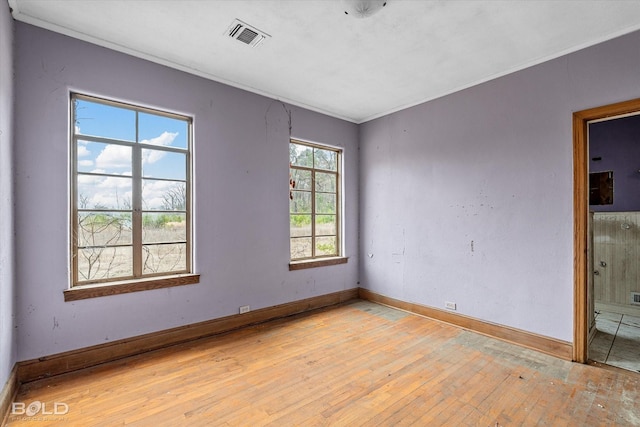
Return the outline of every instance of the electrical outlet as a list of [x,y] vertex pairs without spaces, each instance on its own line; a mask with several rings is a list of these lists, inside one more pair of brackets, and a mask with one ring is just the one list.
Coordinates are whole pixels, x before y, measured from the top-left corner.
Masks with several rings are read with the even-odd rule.
[[452,310],[456,310],[456,303],[454,302],[445,302],[445,308]]
[[239,313],[241,314],[248,313],[250,310],[250,306],[248,305],[243,306],[239,307]]

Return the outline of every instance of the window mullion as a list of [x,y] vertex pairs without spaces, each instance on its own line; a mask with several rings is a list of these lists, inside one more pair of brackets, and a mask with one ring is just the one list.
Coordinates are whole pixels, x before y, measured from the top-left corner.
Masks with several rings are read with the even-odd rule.
[[[78,204],[78,192],[77,155],[77,146],[78,142],[75,136],[72,140],[72,155],[73,160],[71,163],[73,180],[72,185],[73,191],[71,203],[72,215],[72,237],[71,241],[72,259],[72,283],[79,281],[78,255],[78,237],[79,233],[78,226],[79,219]],[[76,121],[76,109],[74,108],[72,102],[73,119],[71,124],[72,130]]]
[[316,172],[314,168],[311,173],[311,224],[312,246],[312,257],[315,258],[316,256],[316,199],[315,182],[316,178],[315,174]]
[[312,246],[312,258],[316,258],[316,192],[316,173],[315,154],[316,148],[312,146],[312,160],[311,183],[311,224]]
[[133,273],[134,277],[142,277],[142,157],[141,153],[142,149],[138,143],[139,138],[138,119],[138,115],[136,112],[136,142],[132,148],[132,227]]
[[192,138],[192,123],[190,123],[187,129],[188,137],[187,153],[185,157],[185,163],[186,195],[185,216],[186,220],[186,237],[187,241],[186,250],[187,250],[186,257],[187,266],[192,266],[192,251],[191,242],[193,241],[192,230],[191,200],[192,190],[191,185],[192,177],[191,162],[192,148],[191,144]]
[[335,229],[336,237],[336,251],[339,255],[343,253],[342,240],[343,233],[342,226],[342,219],[343,214],[342,205],[342,194],[341,196],[343,170],[342,167],[342,156],[338,154],[336,161],[336,185],[335,189],[336,205],[336,209],[335,213],[336,217],[336,231]]

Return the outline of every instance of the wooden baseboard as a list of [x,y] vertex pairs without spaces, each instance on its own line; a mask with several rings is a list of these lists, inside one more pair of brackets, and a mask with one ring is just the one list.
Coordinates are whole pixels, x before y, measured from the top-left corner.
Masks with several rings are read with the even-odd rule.
[[572,344],[568,342],[501,325],[491,323],[467,316],[414,303],[407,302],[384,296],[363,288],[359,288],[359,298],[392,307],[440,321],[488,336],[567,360],[572,360],[573,350]]
[[13,368],[4,386],[0,392],[0,425],[4,426],[9,415],[10,415],[11,405],[14,400],[19,388],[18,374],[17,363]]
[[120,340],[17,363],[18,369],[17,376],[19,383],[23,383],[50,376],[62,374],[143,353],[209,336],[227,332],[244,327],[316,309],[341,303],[358,298],[358,288],[346,290],[256,310],[244,314],[234,315]]

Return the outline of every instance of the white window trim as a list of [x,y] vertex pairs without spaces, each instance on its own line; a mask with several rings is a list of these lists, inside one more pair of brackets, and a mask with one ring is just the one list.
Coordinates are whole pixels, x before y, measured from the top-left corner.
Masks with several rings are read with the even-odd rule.
[[[312,142],[297,138],[290,138],[289,144],[294,143],[320,149],[334,151],[338,153],[337,176],[336,188],[337,192],[336,199],[337,204],[336,209],[337,224],[336,229],[337,234],[336,238],[338,251],[338,255],[316,256],[311,258],[295,259],[290,258],[289,267],[290,271],[319,267],[329,266],[347,263],[349,258],[345,256],[344,234],[345,236],[344,205],[345,200],[344,181],[344,149],[341,147]],[[289,243],[291,246],[291,235],[289,235]],[[292,215],[289,210],[289,217]],[[315,215],[314,211],[311,216]],[[289,168],[291,171],[291,164]]]
[[[70,173],[71,177],[70,188],[70,268],[70,280],[69,289],[64,291],[65,301],[71,301],[75,300],[168,287],[199,283],[199,274],[193,273],[194,240],[193,235],[193,206],[192,199],[193,177],[193,118],[188,116],[94,96],[71,91],[70,96]],[[78,280],[77,252],[76,227],[78,215],[77,196],[77,178],[79,173],[77,166],[77,140],[82,139],[87,139],[87,135],[75,135],[75,112],[74,103],[75,99],[80,99],[144,113],[149,113],[186,121],[188,125],[187,150],[178,150],[186,155],[186,230],[186,269],[173,272],[153,273],[142,274],[140,265],[134,273],[134,277],[82,281]],[[132,207],[132,215],[136,210],[141,219],[141,209]],[[142,249],[142,242],[138,240],[136,249]],[[143,148],[159,149],[155,146]],[[142,227],[140,218],[137,226]],[[142,180],[141,176],[131,178]],[[174,151],[165,147],[164,151]],[[109,139],[104,136],[96,139]],[[136,262],[141,263],[139,258]]]

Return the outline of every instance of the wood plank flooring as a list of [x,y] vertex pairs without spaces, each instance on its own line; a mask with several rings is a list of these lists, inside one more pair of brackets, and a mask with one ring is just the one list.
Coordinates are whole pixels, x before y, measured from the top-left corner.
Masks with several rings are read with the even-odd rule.
[[88,369],[21,385],[16,401],[28,407],[33,402],[42,402],[46,412],[53,412],[55,402],[67,404],[69,411],[63,414],[8,415],[7,426],[231,426],[539,426],[561,426],[640,425],[640,374],[572,363],[450,326],[442,323],[369,302],[354,302],[199,340]]

